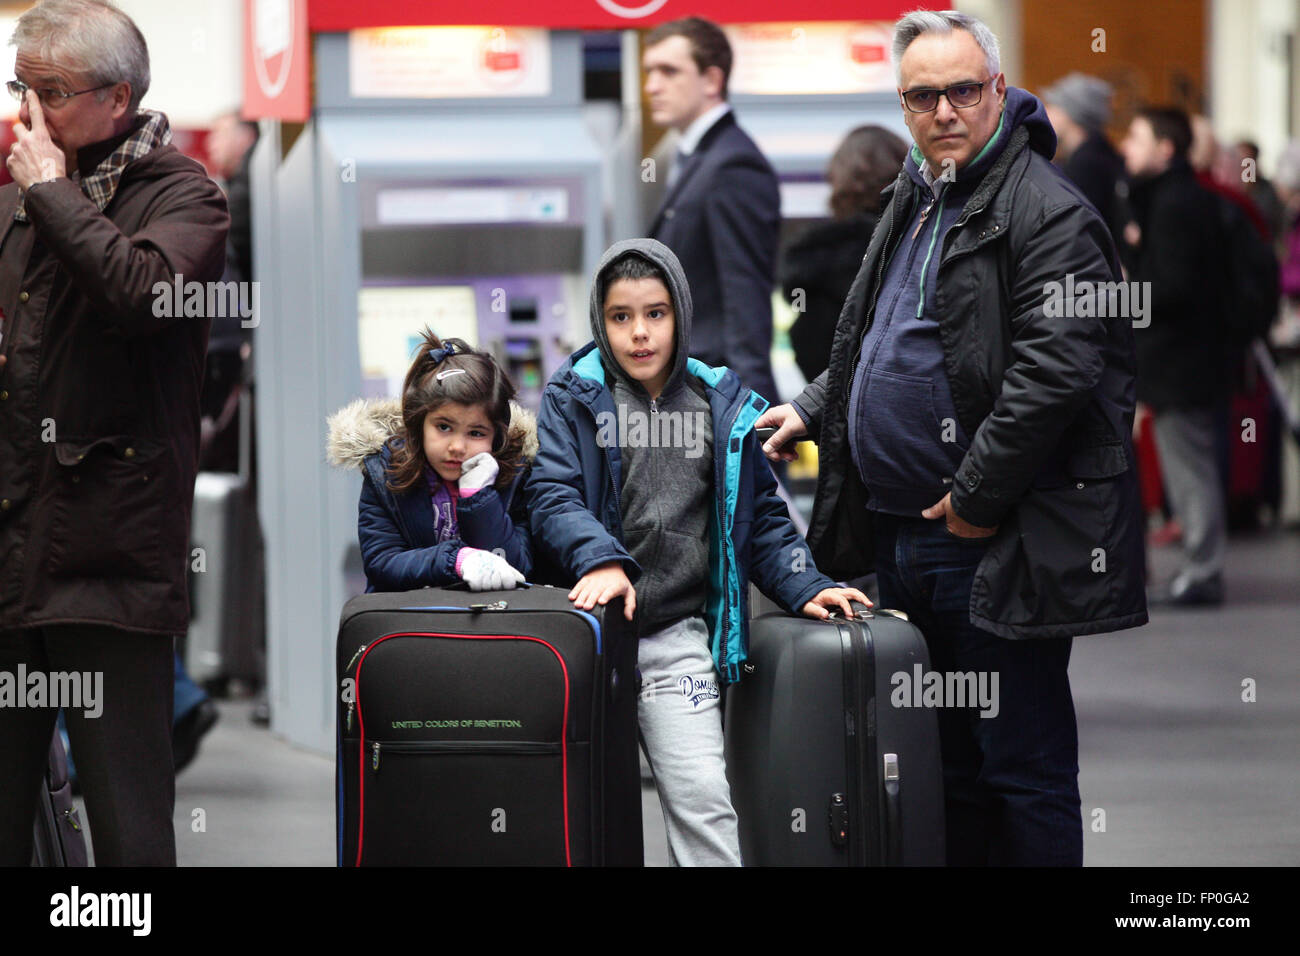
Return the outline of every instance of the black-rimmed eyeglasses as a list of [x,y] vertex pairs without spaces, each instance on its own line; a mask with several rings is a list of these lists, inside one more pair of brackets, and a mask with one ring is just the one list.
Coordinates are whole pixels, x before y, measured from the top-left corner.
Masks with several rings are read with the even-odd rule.
[[915,89],[904,91],[902,95],[903,101],[908,110],[915,113],[923,113],[933,111],[937,108],[940,96],[945,96],[952,108],[963,109],[978,105],[981,100],[983,87],[996,78],[991,77],[980,83],[961,83],[942,89]]
[[[111,83],[80,91],[70,92],[48,88],[35,89],[38,98],[43,107],[50,108],[56,108],[62,105],[68,100],[87,93],[109,88],[117,84]],[[6,83],[6,88],[16,101],[23,102],[27,91],[32,88],[22,81],[15,79]]]

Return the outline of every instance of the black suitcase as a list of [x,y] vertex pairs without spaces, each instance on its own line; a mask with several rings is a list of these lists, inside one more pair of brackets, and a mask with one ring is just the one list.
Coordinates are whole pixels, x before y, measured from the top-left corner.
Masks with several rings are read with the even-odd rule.
[[71,786],[68,776],[67,761],[59,729],[55,728],[49,754],[47,772],[43,780],[34,824],[33,865],[43,867],[84,867],[89,864],[84,831],[72,799]]
[[937,720],[933,709],[891,707],[891,675],[901,670],[912,676],[915,664],[929,671],[928,653],[921,632],[899,615],[858,607],[858,619],[821,621],[775,613],[761,615],[750,623],[750,651],[740,682],[727,690],[725,727],[726,763],[738,820],[742,859],[746,865],[857,866],[872,865],[943,865],[944,857],[943,783]]
[[343,608],[337,647],[339,726],[337,814],[339,865],[641,865],[643,861],[637,726],[636,642],[618,600],[590,614],[574,610],[565,589],[536,585],[525,589],[489,592],[435,589],[362,595]]

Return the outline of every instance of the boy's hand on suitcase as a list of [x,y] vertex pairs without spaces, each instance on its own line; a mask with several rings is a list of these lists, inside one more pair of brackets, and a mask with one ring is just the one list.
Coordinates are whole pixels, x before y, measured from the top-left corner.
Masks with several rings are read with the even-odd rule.
[[636,593],[620,562],[611,562],[589,572],[580,579],[568,595],[577,608],[590,611],[598,604],[604,606],[610,600],[620,595],[624,596],[625,610],[625,618],[629,621],[633,621],[636,605]]
[[821,621],[829,618],[831,610],[840,610],[846,618],[853,618],[853,613],[850,601],[856,601],[868,607],[875,606],[862,592],[854,588],[829,588],[823,590],[813,597],[801,610],[804,615]]
[[480,452],[463,463],[461,476],[458,481],[459,498],[470,497],[483,488],[491,486],[496,480],[499,472],[499,464],[490,452]]
[[466,547],[458,550],[455,568],[457,573],[468,585],[472,591],[497,590],[509,590],[525,582],[525,577],[503,558],[492,552]]

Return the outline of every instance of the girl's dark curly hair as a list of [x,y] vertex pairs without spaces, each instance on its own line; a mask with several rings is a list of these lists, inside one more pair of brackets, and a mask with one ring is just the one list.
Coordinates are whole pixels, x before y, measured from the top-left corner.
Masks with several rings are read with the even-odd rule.
[[[511,400],[515,394],[514,386],[491,354],[473,349],[462,340],[453,338],[443,342],[427,328],[421,334],[424,339],[406,376],[402,396],[402,412],[405,434],[393,436],[389,441],[391,456],[388,468],[388,487],[396,493],[405,492],[425,483],[424,471],[427,464],[423,448],[424,423],[427,415],[445,403],[483,406],[494,429],[492,452],[500,467],[494,488],[508,487],[522,463],[522,436],[511,435]],[[438,376],[450,370],[461,370],[463,374]]]

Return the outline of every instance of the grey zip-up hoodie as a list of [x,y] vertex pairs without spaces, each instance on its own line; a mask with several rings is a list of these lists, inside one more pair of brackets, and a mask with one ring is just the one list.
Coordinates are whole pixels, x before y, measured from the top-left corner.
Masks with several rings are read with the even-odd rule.
[[[633,239],[614,244],[602,257],[592,289],[590,312],[592,332],[608,375],[617,416],[614,431],[622,460],[621,513],[625,546],[643,571],[636,584],[638,633],[644,637],[689,616],[702,616],[709,578],[708,523],[713,492],[713,442],[710,406],[702,383],[686,371],[693,304],[685,274],[674,252],[654,239]],[[668,378],[658,399],[652,400],[644,387],[623,370],[606,334],[604,318],[605,273],[614,262],[632,252],[658,268],[666,278],[675,320],[675,346]]]

